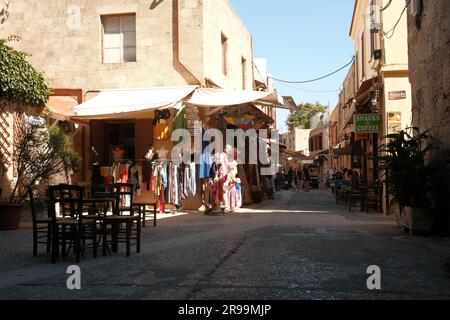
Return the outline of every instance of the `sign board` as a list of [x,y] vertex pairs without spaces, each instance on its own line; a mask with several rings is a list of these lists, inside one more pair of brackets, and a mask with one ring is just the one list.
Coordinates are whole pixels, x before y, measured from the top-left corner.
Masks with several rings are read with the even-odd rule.
[[402,90],[404,91],[395,91],[389,92],[389,100],[402,100],[406,99],[406,91]]
[[367,133],[356,133],[355,136],[355,141],[360,141],[369,140],[369,134]]
[[393,112],[388,112],[387,115],[388,122],[387,126],[387,130],[388,134],[395,134],[401,131],[402,129],[402,113],[400,112],[395,111]]
[[26,116],[26,121],[29,125],[41,127],[44,127],[46,123],[44,118],[39,116],[35,116],[31,115],[32,116]]
[[381,127],[382,123],[381,116],[380,114],[354,114],[355,133],[360,134],[377,133],[381,132]]

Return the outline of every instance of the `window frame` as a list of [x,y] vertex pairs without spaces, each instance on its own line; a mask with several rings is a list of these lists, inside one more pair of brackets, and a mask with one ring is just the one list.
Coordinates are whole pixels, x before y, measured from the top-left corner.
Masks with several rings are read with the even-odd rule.
[[243,90],[246,90],[247,88],[247,59],[243,56],[241,56],[242,75],[242,86]]
[[[100,15],[101,33],[101,63],[106,65],[111,64],[115,64],[132,63],[137,62],[137,17],[136,12],[127,12],[129,13],[109,14]],[[120,28],[121,41],[120,46],[121,53],[119,62],[105,62],[105,35],[104,18],[119,18]],[[124,48],[134,48],[130,46],[124,47],[123,26],[123,17],[133,17],[134,19],[135,47],[134,45],[135,51],[135,59],[132,61],[125,61],[124,56]]]
[[222,64],[222,73],[226,76],[228,76],[228,43],[229,39],[225,34],[224,32],[221,32],[221,38]]

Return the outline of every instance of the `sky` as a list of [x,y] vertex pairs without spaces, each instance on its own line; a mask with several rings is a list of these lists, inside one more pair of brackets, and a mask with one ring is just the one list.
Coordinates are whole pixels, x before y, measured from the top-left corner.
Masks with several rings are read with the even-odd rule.
[[[354,0],[230,0],[249,31],[253,35],[254,58],[267,58],[269,71],[273,77],[285,80],[302,81],[316,78],[336,70],[348,63],[354,55],[353,42],[349,36],[350,26],[353,12]],[[297,104],[304,102],[318,102],[330,106],[331,111],[335,107],[338,101],[339,90],[348,71],[347,67],[346,69],[331,77],[321,81],[309,84],[284,85],[278,82],[275,87],[282,96],[293,96]],[[278,110],[277,117],[277,128],[282,132],[286,132],[287,128],[285,123],[289,112],[284,110]]]

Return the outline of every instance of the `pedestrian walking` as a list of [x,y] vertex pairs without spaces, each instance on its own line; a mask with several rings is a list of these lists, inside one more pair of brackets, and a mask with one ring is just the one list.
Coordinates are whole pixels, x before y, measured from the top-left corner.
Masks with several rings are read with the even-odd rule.
[[288,189],[289,191],[292,187],[292,185],[294,177],[294,173],[292,168],[290,168],[288,172]]
[[300,167],[295,170],[295,176],[296,180],[297,190],[299,192],[301,192],[302,188],[303,173]]
[[309,167],[306,165],[304,165],[303,170],[304,188],[306,192],[309,192],[310,178],[310,174]]

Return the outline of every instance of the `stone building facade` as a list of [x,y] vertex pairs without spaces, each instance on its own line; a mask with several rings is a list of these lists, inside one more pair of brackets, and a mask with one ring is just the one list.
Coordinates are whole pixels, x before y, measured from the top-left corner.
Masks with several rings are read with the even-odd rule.
[[446,0],[425,1],[421,18],[420,29],[416,24],[416,19],[410,10],[408,28],[410,71],[410,80],[412,85],[413,101],[413,125],[422,131],[431,130],[433,137],[442,144],[443,148],[450,149],[450,33],[450,2]]
[[[9,44],[32,55],[27,59],[36,69],[43,71],[58,98],[68,98],[75,105],[94,98],[99,91],[113,89],[133,89],[198,85],[208,87],[218,87],[231,90],[254,90],[254,81],[252,37],[228,0],[56,0],[0,0],[0,8],[8,2],[8,18],[0,20],[0,39],[12,35],[19,36],[22,40]],[[74,179],[87,182],[91,174],[92,146],[100,153],[101,163],[108,164],[112,145],[125,142],[133,146],[135,157],[141,159],[152,144],[157,150],[164,143],[170,151],[171,141],[156,141],[152,127],[153,114],[147,114],[145,119],[121,119],[117,121],[92,121],[87,125],[74,125],[74,147],[83,160],[78,171],[81,175]],[[116,134],[118,143],[112,141],[110,132]],[[6,180],[12,179],[12,171],[8,170]],[[58,107],[66,103],[60,99]],[[4,121],[11,124],[10,118]]]
[[[22,38],[16,47],[32,54],[30,61],[37,69],[44,70],[53,88],[80,88],[86,91],[104,89],[174,86],[201,84],[212,82],[218,86],[230,89],[253,89],[253,57],[251,36],[228,0],[170,0],[158,1],[136,0],[14,0],[9,2],[9,18],[2,26],[0,37],[14,34]],[[133,31],[131,45],[135,47],[132,60],[119,63],[104,63],[105,44],[108,39],[108,27],[103,22],[106,17],[128,17],[124,29]]]
[[432,1],[413,1],[408,14],[408,37],[409,43],[410,77],[412,88],[412,101],[413,125],[423,132],[429,130],[432,137],[432,142],[440,148],[439,153],[434,154],[447,163],[443,172],[440,172],[437,180],[438,186],[433,194],[433,200],[435,232],[440,233],[448,233],[450,229],[450,203],[449,199],[450,195],[450,84],[450,0],[434,0]]

